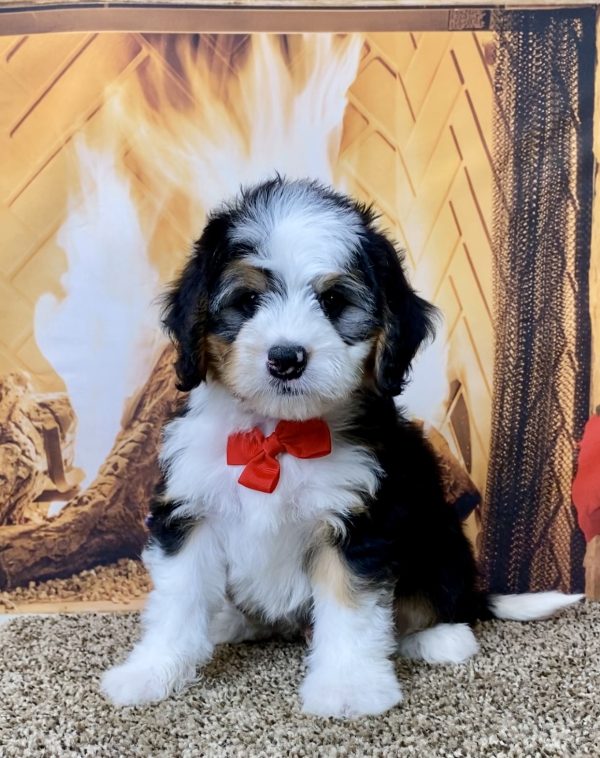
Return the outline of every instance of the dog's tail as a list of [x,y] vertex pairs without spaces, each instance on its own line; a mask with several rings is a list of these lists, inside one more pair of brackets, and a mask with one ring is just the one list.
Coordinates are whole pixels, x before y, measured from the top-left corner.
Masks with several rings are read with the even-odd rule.
[[547,618],[567,607],[580,601],[585,596],[581,594],[566,594],[555,591],[546,592],[504,595],[492,594],[485,596],[485,602],[487,613],[482,615],[493,618],[508,620],[525,621]]

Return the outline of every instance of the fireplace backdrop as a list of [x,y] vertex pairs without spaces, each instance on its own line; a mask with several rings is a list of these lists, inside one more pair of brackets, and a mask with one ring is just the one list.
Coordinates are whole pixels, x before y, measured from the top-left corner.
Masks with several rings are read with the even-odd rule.
[[[0,588],[11,588],[140,555],[146,499],[156,476],[155,458],[161,422],[177,403],[167,346],[157,330],[156,294],[179,267],[209,208],[245,183],[274,172],[317,176],[377,206],[383,224],[405,250],[414,285],[443,309],[445,321],[440,338],[422,358],[406,401],[412,413],[441,433],[462,471],[452,475],[485,496],[465,527],[478,546],[487,582],[497,590],[582,589],[584,546],[569,497],[577,443],[590,405],[590,325],[588,290],[592,189],[591,123],[593,15],[527,14],[487,16],[479,31],[412,31],[298,35],[90,33],[0,36]],[[533,129],[526,115],[535,112]]]

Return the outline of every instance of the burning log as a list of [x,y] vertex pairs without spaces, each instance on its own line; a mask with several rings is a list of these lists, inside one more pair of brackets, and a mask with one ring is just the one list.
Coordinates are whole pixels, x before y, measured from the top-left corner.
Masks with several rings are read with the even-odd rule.
[[0,524],[19,524],[39,518],[34,503],[40,499],[48,499],[49,492],[58,497],[63,493],[75,490],[80,479],[79,472],[71,471],[66,475],[72,464],[72,443],[75,426],[75,417],[66,393],[34,394],[31,383],[24,373],[12,373],[0,378]]
[[[90,487],[70,500],[56,518],[41,524],[27,524],[2,527],[2,545],[0,549],[0,588],[9,589],[36,580],[65,577],[107,562],[138,555],[145,539],[143,520],[149,498],[158,477],[157,452],[162,424],[175,408],[179,397],[175,384],[171,348],[165,350],[140,394],[98,475]],[[40,485],[36,479],[35,493],[39,495]]]

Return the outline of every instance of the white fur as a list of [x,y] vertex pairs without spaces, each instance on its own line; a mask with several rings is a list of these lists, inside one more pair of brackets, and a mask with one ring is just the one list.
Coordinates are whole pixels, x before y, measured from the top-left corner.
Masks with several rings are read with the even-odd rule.
[[[272,495],[245,488],[236,482],[242,467],[226,465],[226,438],[234,431],[260,425],[267,435],[277,422],[251,413],[217,383],[209,382],[191,392],[187,414],[174,420],[166,428],[161,460],[167,472],[166,497],[183,501],[179,512],[196,516],[200,522],[179,552],[167,557],[157,548],[148,549],[143,555],[154,585],[144,617],[145,632],[126,662],[106,673],[101,688],[113,702],[120,705],[144,703],[166,697],[170,692],[179,690],[194,678],[196,665],[209,659],[215,642],[246,638],[249,631],[237,617],[229,636],[222,627],[228,612],[224,605],[225,581],[236,602],[254,608],[271,621],[284,621],[309,604],[313,593],[302,562],[311,536],[319,524],[328,523],[340,530],[340,517],[356,505],[357,491],[375,493],[379,473],[375,460],[368,451],[342,441],[336,433],[344,418],[336,415],[328,419],[333,438],[333,450],[327,457],[305,461],[285,454],[280,457],[281,481]],[[340,616],[335,628],[350,641],[360,624],[350,615],[346,621]],[[385,694],[374,680],[364,683],[377,689],[375,706],[391,701],[392,683],[390,677]],[[372,603],[362,621],[364,627],[374,619]],[[383,663],[387,648],[375,668],[390,671]],[[379,611],[388,618],[390,635],[393,626],[388,611]],[[368,713],[374,712],[365,700],[360,701]],[[346,706],[357,716],[357,703]],[[318,629],[325,628],[316,615]],[[334,624],[331,612],[326,623]]]
[[348,263],[351,252],[358,247],[363,229],[363,224],[357,212],[350,208],[344,209],[302,182],[284,184],[272,193],[267,202],[256,201],[236,224],[231,234],[231,241],[249,243],[258,251],[250,260],[261,265],[266,265],[282,274],[288,283],[300,283],[336,269],[342,269]]
[[403,697],[390,657],[394,649],[394,632],[391,605],[375,593],[361,592],[355,607],[342,604],[323,587],[316,587],[314,593],[314,627],[311,650],[308,659],[308,672],[300,690],[304,711],[313,715],[352,718],[364,715],[377,715],[398,704]]
[[399,652],[404,656],[411,659],[423,660],[429,663],[450,663],[459,664],[465,662],[479,651],[479,646],[472,630],[467,624],[461,623],[454,624],[448,623],[440,623],[431,628],[410,634],[403,638],[399,644]]
[[[233,390],[235,394],[248,400],[255,409],[274,417],[305,419],[321,415],[346,398],[361,384],[364,361],[372,347],[368,341],[347,345],[322,311],[306,281],[295,285],[289,281],[286,295],[271,294],[253,318],[245,323],[237,336],[233,350],[235,365]],[[270,347],[282,344],[300,345],[307,351],[309,358],[305,372],[294,382],[296,395],[283,395],[272,390],[270,377],[266,365],[265,357]]]
[[222,532],[229,564],[228,579],[232,594],[239,604],[260,609],[265,619],[272,622],[288,618],[309,602],[311,594],[310,584],[303,568],[303,558],[309,546],[312,530],[309,525],[295,521],[281,524],[277,529],[256,532],[245,518],[238,523],[228,523]]
[[[370,341],[347,345],[323,312],[315,296],[314,283],[320,277],[344,273],[351,262],[352,253],[359,247],[362,223],[357,212],[334,204],[302,183],[291,183],[270,197],[267,207],[259,200],[239,219],[230,234],[233,241],[251,243],[256,252],[245,256],[245,262],[271,271],[283,286],[283,291],[271,293],[264,298],[260,308],[242,327],[232,347],[233,371],[227,373],[233,394],[249,401],[254,409],[271,417],[304,419],[321,415],[346,398],[360,385],[365,359],[372,348]],[[270,348],[282,344],[300,345],[308,352],[309,360],[303,375],[294,381],[294,395],[284,394],[273,389],[265,358]]]
[[210,637],[214,645],[264,639],[270,637],[273,630],[268,625],[251,622],[244,613],[237,608],[229,601],[225,601],[221,610],[213,617],[210,629]]
[[344,426],[343,414],[324,415],[332,433],[332,451],[328,456],[314,459],[301,459],[285,454],[280,457],[281,475],[279,484],[273,493],[267,494],[240,486],[237,481],[244,466],[229,466],[226,462],[227,437],[234,432],[259,426],[267,436],[274,430],[277,421],[251,412],[242,401],[235,400],[220,384],[210,381],[191,391],[188,414],[171,422],[165,429],[161,462],[167,473],[166,498],[183,501],[182,512],[198,516],[212,515],[217,529],[223,527],[232,540],[236,540],[235,529],[240,528],[239,538],[249,543],[243,546],[236,542],[233,553],[239,552],[240,547],[246,547],[252,552],[260,548],[254,541],[259,534],[267,538],[285,523],[298,524],[298,538],[318,522],[326,521],[337,527],[340,516],[348,514],[358,503],[357,491],[375,494],[379,475],[378,465],[373,455],[365,449],[342,440],[336,431]]
[[154,587],[150,594],[143,618],[144,631],[141,639],[133,649],[126,662],[106,672],[102,680],[102,690],[116,705],[134,705],[163,699],[174,691],[178,691],[195,678],[196,664],[208,661],[214,648],[209,633],[210,620],[222,606],[226,579],[222,553],[212,529],[207,524],[200,524],[189,536],[183,548],[175,556],[165,556],[159,548],[150,548],[144,552],[144,561],[151,575]]
[[553,592],[528,593],[517,595],[491,595],[490,602],[492,611],[496,617],[500,619],[524,621],[545,618],[581,600],[585,596],[581,594],[568,594],[552,591]]

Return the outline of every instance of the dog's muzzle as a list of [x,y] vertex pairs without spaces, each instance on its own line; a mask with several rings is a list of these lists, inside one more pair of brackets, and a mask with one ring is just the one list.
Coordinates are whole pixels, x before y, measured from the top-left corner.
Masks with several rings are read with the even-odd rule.
[[308,356],[304,347],[295,345],[278,345],[270,348],[267,358],[267,367],[270,374],[274,377],[281,380],[291,380],[299,378],[304,371],[308,360]]

